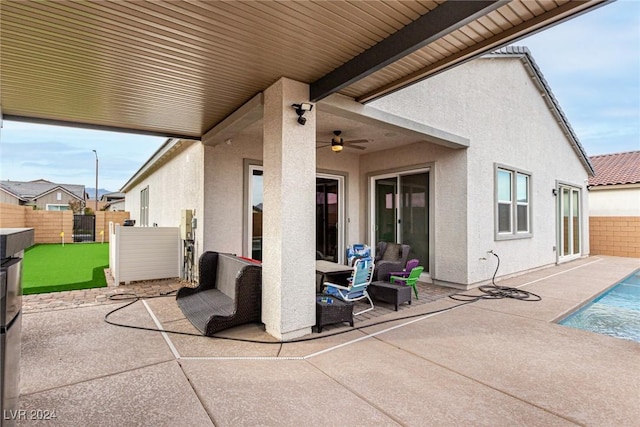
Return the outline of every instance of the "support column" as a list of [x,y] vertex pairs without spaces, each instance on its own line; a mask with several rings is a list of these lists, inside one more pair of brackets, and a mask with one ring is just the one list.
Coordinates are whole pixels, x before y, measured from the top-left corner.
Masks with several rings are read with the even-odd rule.
[[263,268],[262,319],[266,326],[266,331],[274,337],[285,340],[308,334],[315,323],[315,186],[316,164],[315,133],[316,127],[315,108],[304,115],[307,120],[304,126],[297,122],[297,115],[291,105],[309,101],[309,86],[283,77],[264,92],[263,141],[264,186],[263,217]]

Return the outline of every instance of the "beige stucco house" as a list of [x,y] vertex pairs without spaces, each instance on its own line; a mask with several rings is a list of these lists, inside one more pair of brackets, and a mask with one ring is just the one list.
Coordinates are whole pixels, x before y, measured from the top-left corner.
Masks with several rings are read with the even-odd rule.
[[[496,265],[486,252],[497,252],[501,260],[499,276],[511,275],[589,255],[586,184],[594,169],[527,48],[507,48],[472,61],[365,105],[337,93],[319,102],[305,116],[307,125],[297,124],[294,107],[288,117],[286,104],[293,104],[300,89],[297,83],[283,78],[279,83],[285,99],[273,99],[267,91],[258,95],[200,140],[169,139],[121,189],[126,193],[126,208],[139,226],[179,226],[182,209],[193,209],[198,224],[194,235],[196,254],[212,250],[262,259],[266,268],[272,252],[282,251],[283,245],[293,245],[314,255],[317,251],[341,263],[347,246],[357,242],[373,246],[380,240],[408,243],[426,269],[422,279],[446,286],[469,288],[489,281]],[[277,120],[294,123],[286,130],[293,134],[280,146],[270,145],[270,102],[286,106]],[[312,262],[288,259],[298,287],[309,282],[307,293],[314,293],[314,267]],[[284,228],[300,232],[288,242],[270,240],[267,229],[276,230]],[[340,130],[345,149],[337,153],[331,150],[330,142],[335,130]],[[304,146],[305,137],[295,132],[307,132],[313,120],[315,147]],[[270,174],[272,164],[292,167],[290,172]],[[302,316],[301,324],[313,325],[313,316]],[[310,167],[315,171],[311,181],[303,176]],[[310,235],[304,225],[309,223],[316,233]],[[358,140],[357,148],[350,147],[350,140]],[[277,293],[274,298],[287,299],[287,295]],[[263,308],[263,322],[268,314]]]

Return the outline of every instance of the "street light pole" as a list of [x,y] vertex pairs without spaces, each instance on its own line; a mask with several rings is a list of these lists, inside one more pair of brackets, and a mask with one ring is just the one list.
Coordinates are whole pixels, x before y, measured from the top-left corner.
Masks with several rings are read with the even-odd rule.
[[91,151],[93,151],[95,155],[96,160],[96,164],[95,179],[96,179],[95,186],[95,209],[94,214],[97,214],[98,208],[98,159],[97,152],[95,149]]

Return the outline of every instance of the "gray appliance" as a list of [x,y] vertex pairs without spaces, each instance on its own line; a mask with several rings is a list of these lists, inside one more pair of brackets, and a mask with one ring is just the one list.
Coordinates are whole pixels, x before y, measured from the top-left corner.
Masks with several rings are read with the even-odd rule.
[[21,344],[22,275],[22,261],[24,250],[34,244],[34,229],[15,229],[2,228],[0,232],[0,368],[0,401],[2,406],[0,416],[0,427],[15,425],[18,412],[20,352]]

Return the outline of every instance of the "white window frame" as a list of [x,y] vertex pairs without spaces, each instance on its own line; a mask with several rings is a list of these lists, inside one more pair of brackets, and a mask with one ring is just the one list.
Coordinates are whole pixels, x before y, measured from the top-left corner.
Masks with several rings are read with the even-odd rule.
[[[532,175],[530,172],[509,166],[498,164],[494,164],[494,219],[495,241],[527,238],[531,238],[533,235],[532,214]],[[510,174],[511,194],[511,200],[499,200],[499,185],[498,174],[501,170]],[[510,227],[510,231],[499,231],[499,206],[509,203]],[[525,202],[518,201],[518,176],[522,176],[526,177],[527,189],[527,197]],[[518,206],[525,206],[527,210],[527,225],[526,230],[519,231],[518,216]]]
[[[45,206],[45,210],[48,211],[70,211],[71,209],[68,204],[46,204]],[[50,207],[64,208],[66,209],[50,209]]]
[[140,193],[140,225],[145,227],[149,226],[149,186],[145,186]]

